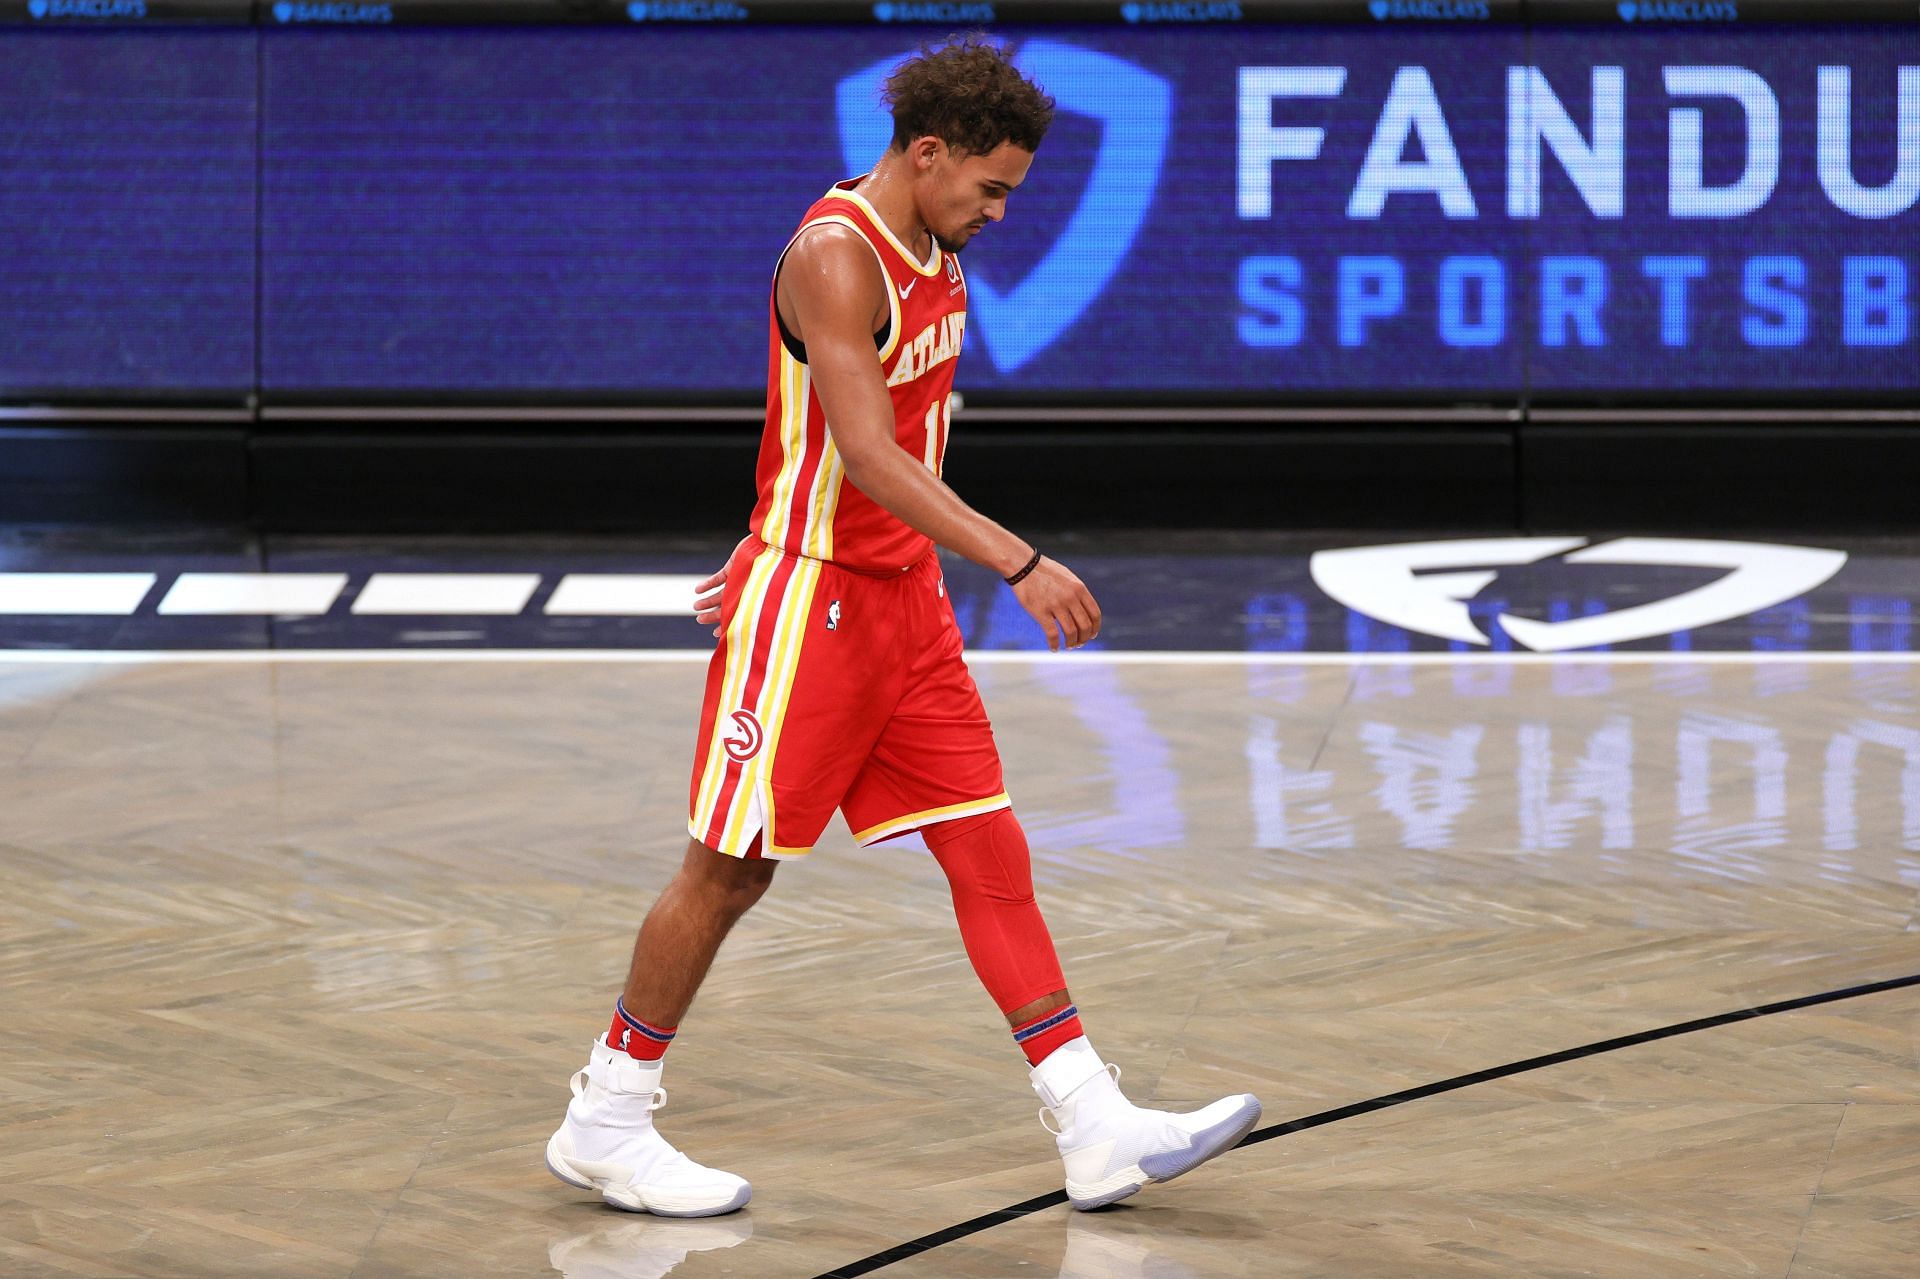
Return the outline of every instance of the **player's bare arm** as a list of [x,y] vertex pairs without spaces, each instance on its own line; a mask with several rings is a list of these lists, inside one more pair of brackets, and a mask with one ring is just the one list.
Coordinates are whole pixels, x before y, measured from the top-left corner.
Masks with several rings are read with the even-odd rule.
[[[866,243],[850,229],[831,225],[813,228],[797,240],[785,259],[775,295],[784,321],[807,350],[814,385],[849,482],[910,527],[972,561],[1008,577],[1019,571],[1035,552],[1024,540],[968,506],[953,490],[896,443],[893,409],[871,336],[887,318],[886,285]],[[1018,599],[1046,633],[1050,649],[1078,647],[1099,634],[1101,610],[1084,584],[1066,567],[1045,557],[1014,589]]]

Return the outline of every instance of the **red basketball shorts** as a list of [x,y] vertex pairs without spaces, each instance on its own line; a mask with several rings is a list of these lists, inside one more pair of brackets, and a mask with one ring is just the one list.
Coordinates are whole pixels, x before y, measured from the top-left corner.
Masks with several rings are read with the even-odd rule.
[[837,808],[859,843],[872,844],[939,822],[1009,806],[991,726],[963,657],[961,636],[933,553],[906,571],[877,577],[749,541],[730,562],[722,600],[723,635],[709,666],[690,794],[690,835],[730,856],[792,858],[809,853]]

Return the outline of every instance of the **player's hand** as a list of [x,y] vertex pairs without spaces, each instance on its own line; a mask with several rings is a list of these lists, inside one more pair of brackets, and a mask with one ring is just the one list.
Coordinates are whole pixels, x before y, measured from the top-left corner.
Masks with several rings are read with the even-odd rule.
[[717,624],[721,615],[724,590],[728,577],[728,567],[733,559],[746,544],[755,539],[750,535],[740,541],[719,570],[695,586],[696,598],[694,604],[696,622],[703,625],[714,625],[713,633],[717,638],[721,633],[721,628]]
[[1049,558],[1043,557],[1028,576],[1012,588],[1018,601],[1035,619],[1046,634],[1050,651],[1059,651],[1063,643],[1068,649],[1079,648],[1100,634],[1101,610],[1084,583],[1065,566]]

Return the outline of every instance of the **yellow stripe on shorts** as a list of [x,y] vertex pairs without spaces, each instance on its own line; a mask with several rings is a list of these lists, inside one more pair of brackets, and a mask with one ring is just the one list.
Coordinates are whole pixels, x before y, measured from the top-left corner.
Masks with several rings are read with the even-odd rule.
[[714,817],[721,783],[725,776],[724,719],[736,708],[751,662],[769,582],[781,559],[779,553],[763,549],[752,563],[747,581],[726,632],[728,655],[701,784],[690,825],[694,839],[704,839]]
[[855,833],[856,842],[865,845],[921,826],[958,818],[982,814],[1011,806],[1009,797],[1004,791],[994,796],[921,811],[892,819]]
[[764,730],[761,752],[745,764],[722,838],[723,845],[731,847],[748,836],[744,826],[749,805],[739,802],[750,785],[761,801],[766,843],[772,842],[774,810],[771,783],[772,768],[791,696],[808,619],[822,567],[817,561],[798,559],[782,600],[767,663],[766,675],[754,710]]

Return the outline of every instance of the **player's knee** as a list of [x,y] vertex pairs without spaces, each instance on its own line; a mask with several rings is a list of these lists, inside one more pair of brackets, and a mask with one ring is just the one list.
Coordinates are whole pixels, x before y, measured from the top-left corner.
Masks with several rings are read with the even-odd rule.
[[951,892],[956,901],[977,901],[999,908],[1023,908],[1035,904],[1036,900],[1030,879],[1018,880],[994,874],[981,874],[975,867],[962,863],[950,864],[943,859],[942,866],[946,872]]
[[771,860],[729,856],[696,841],[690,848],[681,873],[690,886],[717,909],[736,917],[745,913],[767,892],[778,863]]
[[728,886],[726,897],[726,907],[736,917],[743,915],[764,895],[771,883],[773,863],[750,863],[756,866],[764,865],[767,869],[764,874],[755,874],[738,879]]
[[1030,870],[1023,861],[1018,867],[1006,867],[989,860],[970,858],[963,855],[941,861],[955,896],[977,898],[998,906],[1026,907],[1036,902]]
[[1000,906],[1026,906],[1034,903],[1030,856],[1022,828],[1010,810],[1004,810],[941,824],[925,831],[925,839],[948,878],[955,897],[979,897]]

